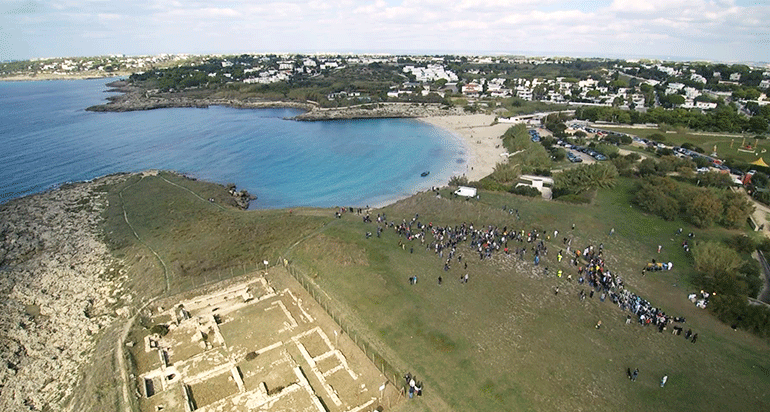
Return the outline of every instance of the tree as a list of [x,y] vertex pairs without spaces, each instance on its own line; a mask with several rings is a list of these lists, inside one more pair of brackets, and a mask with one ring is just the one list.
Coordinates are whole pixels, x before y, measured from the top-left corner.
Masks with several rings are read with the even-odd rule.
[[671,105],[676,106],[677,106],[681,105],[685,103],[685,99],[684,96],[677,94],[672,94],[667,96],[668,97],[668,101]]
[[735,250],[721,243],[713,241],[706,241],[692,248],[695,270],[702,273],[707,278],[712,278],[718,275],[730,274],[735,271],[741,266],[742,260]]
[[749,121],[749,130],[754,133],[765,133],[768,128],[768,121],[764,117],[758,116],[753,116]]
[[700,182],[700,185],[707,187],[728,188],[734,185],[731,177],[727,173],[723,173],[715,171],[709,171],[705,173],[699,173],[697,178]]
[[742,194],[734,192],[728,190],[723,192],[722,197],[723,211],[720,223],[726,227],[731,228],[738,228],[745,224],[746,220],[754,211],[755,207],[751,201]]
[[642,209],[655,214],[667,220],[674,220],[679,213],[680,209],[679,201],[671,194],[677,192],[678,186],[672,179],[665,177],[651,176],[642,179],[637,185],[632,202],[639,205]]
[[723,206],[720,200],[711,190],[692,188],[679,192],[683,195],[680,201],[684,208],[684,212],[692,223],[701,228],[709,227],[718,220],[723,210]]
[[658,174],[657,166],[657,162],[653,159],[649,158],[645,158],[638,164],[638,169],[639,175],[643,177],[646,176],[654,175]]

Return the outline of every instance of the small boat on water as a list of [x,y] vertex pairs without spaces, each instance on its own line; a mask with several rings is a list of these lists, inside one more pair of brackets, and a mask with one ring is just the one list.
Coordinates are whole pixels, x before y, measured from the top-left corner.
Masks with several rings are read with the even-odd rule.
[[429,171],[425,171],[421,173],[421,176],[424,177],[428,176],[430,172]]

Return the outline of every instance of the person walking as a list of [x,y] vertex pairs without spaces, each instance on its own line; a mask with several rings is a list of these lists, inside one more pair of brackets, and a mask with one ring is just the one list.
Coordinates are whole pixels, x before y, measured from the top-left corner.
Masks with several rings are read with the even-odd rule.
[[661,380],[660,385],[661,389],[662,388],[664,387],[666,383],[668,378],[667,375],[664,375]]
[[637,369],[636,367],[631,376],[631,381],[634,382],[635,382],[638,376],[639,372],[638,367]]

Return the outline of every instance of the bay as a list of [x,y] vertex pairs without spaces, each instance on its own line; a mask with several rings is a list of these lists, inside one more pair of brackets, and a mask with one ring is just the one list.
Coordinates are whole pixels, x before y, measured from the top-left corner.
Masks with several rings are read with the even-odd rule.
[[[105,101],[108,79],[91,80],[26,82],[0,82],[0,202],[49,189],[64,182],[88,180],[107,174],[155,169],[173,170],[206,180],[222,183],[231,182],[257,196],[251,208],[316,207],[382,205],[432,187],[446,184],[450,177],[465,173],[467,153],[459,138],[446,131],[412,119],[377,119],[307,122],[287,120],[300,112],[293,109],[236,109],[216,106],[205,109],[185,108],[117,113],[86,112],[84,108]],[[422,171],[431,171],[428,177],[420,177]]]

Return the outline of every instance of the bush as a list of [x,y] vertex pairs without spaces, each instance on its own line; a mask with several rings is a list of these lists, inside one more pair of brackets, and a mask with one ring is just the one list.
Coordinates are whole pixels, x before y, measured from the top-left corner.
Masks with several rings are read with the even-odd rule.
[[167,335],[169,331],[169,327],[167,325],[163,324],[156,324],[150,329],[150,333],[153,334],[157,334],[161,336],[163,336]]
[[474,186],[480,189],[491,191],[507,191],[507,187],[499,183],[488,176],[484,178],[477,182]]
[[759,243],[757,246],[758,249],[764,253],[766,253],[770,251],[770,238],[764,237]]
[[[552,157],[554,161],[558,162],[564,160],[566,157],[566,152],[564,149],[556,147],[552,147],[550,151]],[[550,177],[550,170],[548,171],[549,175]]]
[[700,181],[701,186],[724,188],[728,188],[733,186],[734,184],[729,174],[714,171],[710,171],[705,173],[699,173],[696,178],[696,179]]
[[452,176],[448,182],[449,186],[457,187],[460,186],[468,186],[469,182],[466,176]]
[[556,200],[568,203],[577,204],[587,204],[591,203],[593,196],[593,192],[584,192],[580,194],[574,194],[570,193],[564,194],[558,197],[554,196]]
[[609,188],[614,187],[618,173],[614,165],[610,163],[596,163],[588,165],[582,165],[575,168],[565,170],[554,176],[554,188],[564,189],[571,193],[581,193],[590,189],[599,188]]
[[537,189],[530,186],[523,185],[519,186],[515,186],[511,188],[510,193],[520,195],[532,197],[541,196],[541,192]]
[[744,254],[749,254],[753,252],[757,246],[755,241],[747,235],[743,234],[737,234],[727,240],[727,244],[732,248],[738,252]]
[[641,155],[637,153],[633,152],[632,152],[623,157],[625,157],[627,159],[635,162],[641,159]]
[[648,136],[648,140],[652,140],[657,142],[662,143],[666,141],[666,137],[663,134],[659,133],[655,133]]
[[697,152],[698,153],[704,153],[704,149],[703,149],[700,147],[696,146],[689,142],[686,142],[681,145],[682,148]]

